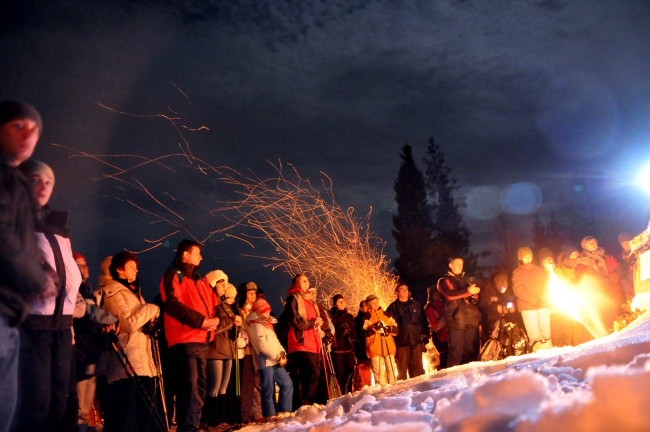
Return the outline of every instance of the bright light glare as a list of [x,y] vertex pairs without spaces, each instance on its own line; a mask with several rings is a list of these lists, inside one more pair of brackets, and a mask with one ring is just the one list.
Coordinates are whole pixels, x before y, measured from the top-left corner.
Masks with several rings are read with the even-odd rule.
[[640,171],[637,177],[637,184],[639,188],[643,190],[648,194],[650,194],[650,163],[643,167]]
[[556,274],[551,271],[549,279],[549,290],[552,307],[564,314],[583,324],[588,331],[595,337],[601,337],[606,335],[607,331],[604,326],[600,316],[600,312],[607,300],[600,294],[600,290],[594,288],[600,283],[597,280],[585,275],[577,286],[569,283],[561,278]]

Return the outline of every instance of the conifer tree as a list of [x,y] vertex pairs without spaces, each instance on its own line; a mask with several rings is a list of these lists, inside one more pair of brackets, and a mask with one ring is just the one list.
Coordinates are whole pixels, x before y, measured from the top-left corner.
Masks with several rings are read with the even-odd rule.
[[451,169],[446,163],[444,153],[432,138],[428,139],[427,157],[423,160],[426,164],[425,173],[425,182],[433,217],[433,227],[435,231],[433,241],[434,245],[430,258],[435,274],[442,275],[448,271],[448,260],[451,256],[456,255],[463,257],[466,263],[465,267],[471,271],[476,269],[478,259],[477,255],[469,253],[469,242],[470,232],[463,220],[460,210],[464,206],[464,202],[455,196],[458,189],[457,179],[451,175]]
[[539,213],[536,213],[533,218],[532,237],[532,242],[534,251],[538,251],[542,248],[551,246],[548,243],[548,234],[547,227]]
[[427,200],[423,175],[413,159],[411,146],[407,144],[402,149],[401,157],[402,161],[394,187],[397,206],[397,215],[393,216],[393,227],[392,234],[396,241],[396,246],[398,257],[395,262],[395,267],[400,279],[406,283],[419,301],[424,301],[426,297],[426,287],[432,283],[433,276],[429,256],[431,247],[432,229],[430,210]]

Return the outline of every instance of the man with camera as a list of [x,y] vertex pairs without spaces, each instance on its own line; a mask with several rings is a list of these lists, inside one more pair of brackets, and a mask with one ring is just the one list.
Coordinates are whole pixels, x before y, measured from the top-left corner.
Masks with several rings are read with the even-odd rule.
[[456,256],[449,259],[449,272],[437,281],[437,289],[442,294],[445,313],[445,318],[449,331],[449,350],[447,362],[448,367],[468,363],[477,359],[479,350],[479,325],[481,321],[481,314],[478,306],[480,289],[475,283],[473,278],[467,276],[463,271],[464,259]]

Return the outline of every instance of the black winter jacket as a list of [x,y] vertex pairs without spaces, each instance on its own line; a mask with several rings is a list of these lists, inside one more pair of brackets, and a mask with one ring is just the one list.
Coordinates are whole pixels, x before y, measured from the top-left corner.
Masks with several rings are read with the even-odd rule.
[[341,310],[335,307],[330,310],[330,315],[335,329],[334,333],[336,341],[333,347],[333,352],[349,352],[354,350],[354,343],[356,336],[356,332],[354,318],[351,314],[347,312],[347,309]]
[[386,312],[390,316],[397,322],[398,334],[394,338],[397,347],[410,346],[421,344],[423,337],[428,337],[429,331],[427,320],[423,310],[418,302],[411,298],[404,302],[398,299],[389,305]]
[[11,325],[17,325],[28,314],[28,301],[38,295],[46,284],[46,277],[44,269],[44,260],[36,245],[35,222],[36,205],[33,199],[28,182],[16,168],[10,167],[0,159],[0,315],[6,318]]
[[471,284],[470,279],[464,273],[456,275],[449,272],[446,276],[439,279],[437,286],[438,291],[443,295],[443,302],[444,306],[446,323],[449,329],[464,329],[468,327],[479,327],[481,320],[481,314],[478,305],[478,295],[472,295],[468,292],[468,288]]

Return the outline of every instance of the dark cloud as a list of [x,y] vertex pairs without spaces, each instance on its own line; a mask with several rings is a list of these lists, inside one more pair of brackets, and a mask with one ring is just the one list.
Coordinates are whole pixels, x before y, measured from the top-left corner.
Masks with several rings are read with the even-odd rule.
[[[343,207],[352,206],[363,214],[373,206],[373,226],[389,243],[394,203],[393,183],[398,168],[400,147],[409,141],[419,163],[430,135],[436,138],[465,191],[479,185],[504,188],[515,182],[533,181],[544,193],[543,209],[553,205],[555,187],[577,168],[616,170],[612,163],[641,158],[648,139],[650,44],[650,5],[642,0],[606,3],[547,1],[522,2],[449,1],[445,2],[329,1],[324,2],[114,1],[11,2],[0,13],[1,34],[0,97],[30,100],[44,113],[46,127],[37,156],[50,161],[60,174],[54,202],[73,211],[77,245],[95,259],[124,246],[138,249],[144,235],[160,226],[119,201],[136,193],[96,179],[104,171],[90,159],[68,158],[66,151],[45,144],[55,142],[96,154],[164,154],[178,151],[180,139],[175,129],[161,118],[127,117],[98,107],[100,102],[125,112],[144,114],[174,114],[190,127],[206,125],[211,131],[186,134],[195,152],[210,163],[265,173],[272,172],[267,161],[293,162],[308,177],[317,179],[321,170],[333,178],[335,193]],[[202,183],[179,168],[178,175],[149,172],[139,179],[163,188],[177,199],[177,206],[198,233],[221,221],[203,215],[228,192],[222,186]],[[211,264],[233,269],[240,280],[259,262],[239,256],[244,248],[224,240],[210,250]],[[476,244],[489,244],[489,222],[476,222]],[[169,256],[168,249],[148,253],[156,273]],[[179,185],[187,196],[170,190]]]

